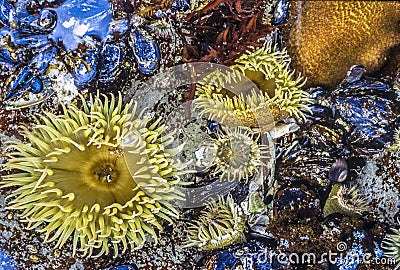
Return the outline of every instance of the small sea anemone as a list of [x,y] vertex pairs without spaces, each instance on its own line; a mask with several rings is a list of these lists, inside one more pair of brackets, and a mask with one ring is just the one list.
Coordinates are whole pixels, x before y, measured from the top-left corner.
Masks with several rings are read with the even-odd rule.
[[[258,127],[265,131],[273,129],[274,118],[270,111],[263,94],[259,91],[253,90],[250,95],[246,95],[240,94],[236,96],[229,97],[227,91],[219,85],[204,80],[204,81],[197,84],[196,92],[199,94],[194,100],[195,108],[199,109],[199,114],[202,116],[206,116],[210,119],[222,123],[231,127],[239,126],[254,127]],[[214,73],[211,75],[216,75],[224,80],[228,80],[236,75],[239,78],[243,76],[237,71],[233,71],[231,75],[228,76],[224,74],[221,77],[219,72]]]
[[220,177],[229,181],[238,181],[242,179],[248,180],[248,178],[258,172],[258,170],[267,164],[262,160],[268,158],[268,146],[259,144],[260,135],[252,132],[250,128],[239,127],[235,128],[225,128],[224,132],[220,131],[214,135],[217,137],[208,141],[208,155],[213,158],[205,170],[207,171],[212,170],[214,174],[221,174]]
[[[34,119],[33,129],[24,128],[22,133],[29,142],[14,142],[9,145],[8,161],[4,167],[12,173],[3,177],[2,188],[17,186],[10,196],[15,197],[8,209],[23,210],[21,216],[28,225],[28,229],[40,228],[39,232],[45,232],[45,242],[57,241],[56,248],[62,247],[72,234],[73,252],[80,251],[85,255],[92,256],[93,250],[98,249],[98,256],[109,252],[108,244],[111,242],[116,257],[118,253],[118,244],[122,243],[124,252],[128,245],[139,246],[145,242],[147,232],[157,241],[155,229],[162,230],[162,221],[173,222],[172,218],[177,217],[179,212],[166,201],[180,198],[180,193],[174,188],[179,182],[184,165],[174,162],[173,155],[180,150],[166,148],[173,140],[171,133],[162,135],[166,127],[159,124],[160,119],[151,124],[149,119],[142,118],[135,116],[136,105],[132,101],[123,107],[120,93],[117,103],[112,95],[110,101],[105,95],[103,102],[98,94],[87,103],[82,96],[82,109],[74,105],[63,106],[63,114],[57,115],[48,112]],[[128,167],[126,158],[130,163]]]
[[394,142],[390,148],[392,150],[396,151],[400,151],[400,128],[396,130],[394,136]]
[[201,250],[212,250],[225,247],[239,241],[244,240],[244,235],[243,233],[245,225],[245,220],[243,211],[234,201],[231,195],[228,195],[226,199],[220,198],[219,201],[213,201],[202,210],[198,219],[193,222],[188,228],[188,239],[185,244],[185,247],[197,246]]
[[396,229],[392,229],[392,233],[387,235],[383,241],[383,248],[385,251],[384,253],[386,257],[392,258],[396,261],[396,265],[394,269],[399,269],[400,267],[400,230]]
[[[299,75],[297,79],[293,79],[294,72],[289,70],[290,58],[285,50],[280,51],[273,47],[271,42],[267,42],[262,47],[251,52],[249,51],[245,54],[235,61],[235,65],[231,67],[232,71],[224,73],[220,72],[216,72],[209,75],[198,84],[197,91],[197,96],[194,102],[196,107],[199,108],[202,115],[206,115],[211,119],[225,124],[230,125],[230,121],[238,119],[242,121],[242,125],[253,127],[268,125],[273,121],[279,121],[293,116],[299,118],[304,116],[299,108],[308,108],[306,104],[309,100],[307,93],[300,88],[305,84],[305,80]],[[258,91],[254,89],[250,90],[248,88],[242,89],[241,84],[245,82],[245,77],[249,78],[259,89]],[[229,90],[225,85],[238,83],[234,89],[241,93],[236,95]],[[266,123],[259,123],[261,121]]]
[[367,199],[360,195],[358,190],[358,186],[356,184],[350,188],[348,186],[339,184],[335,184],[332,188],[323,210],[324,218],[334,213],[338,213],[345,214],[351,216],[360,216],[363,212],[371,210]]

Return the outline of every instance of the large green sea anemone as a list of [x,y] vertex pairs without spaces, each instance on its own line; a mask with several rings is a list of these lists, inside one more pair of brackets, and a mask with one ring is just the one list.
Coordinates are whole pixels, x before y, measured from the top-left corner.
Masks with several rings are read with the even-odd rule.
[[[211,119],[230,126],[244,125],[250,127],[260,127],[265,130],[271,129],[273,127],[272,123],[292,117],[302,118],[303,114],[301,108],[308,109],[307,104],[309,100],[308,94],[301,89],[306,81],[300,75],[294,79],[294,71],[290,70],[289,66],[291,59],[285,50],[279,51],[276,47],[272,46],[272,42],[266,42],[263,47],[247,52],[235,61],[235,65],[231,66],[232,70],[224,73],[220,72],[212,73],[197,84],[197,95],[194,101],[195,106],[200,110],[200,114],[208,116]],[[246,78],[251,80],[259,89],[250,88],[246,82]]]
[[[109,244],[113,245],[114,255],[118,254],[119,243],[123,248],[123,252],[129,245],[138,247],[145,242],[147,233],[157,240],[156,229],[162,230],[162,221],[172,223],[178,212],[167,200],[181,198],[174,186],[179,183],[184,166],[175,162],[173,157],[178,151],[167,147],[174,140],[170,134],[162,134],[165,129],[157,120],[151,124],[148,119],[135,115],[136,105],[132,102],[123,107],[120,94],[118,101],[97,95],[87,102],[82,98],[82,108],[72,105],[63,108],[63,114],[57,115],[46,113],[35,118],[32,128],[24,127],[22,133],[26,138],[27,142],[13,142],[9,145],[8,161],[4,166],[11,173],[3,177],[2,188],[15,187],[10,196],[13,200],[8,208],[22,210],[21,216],[30,229],[36,228],[45,233],[47,242],[57,241],[55,247],[62,247],[72,235],[73,253],[77,251],[90,256],[96,252],[98,256],[109,252]],[[127,158],[130,163],[128,171]]]

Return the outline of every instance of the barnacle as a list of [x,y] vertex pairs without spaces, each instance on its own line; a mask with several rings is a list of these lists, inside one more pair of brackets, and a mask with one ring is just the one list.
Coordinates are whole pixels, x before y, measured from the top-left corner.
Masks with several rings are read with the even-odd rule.
[[351,187],[344,185],[339,184],[335,184],[332,188],[323,210],[324,218],[334,213],[338,213],[345,214],[351,216],[360,216],[364,212],[369,210],[370,208],[369,204],[366,198],[359,194],[358,188],[357,184]]
[[219,201],[213,201],[202,210],[199,217],[188,228],[188,239],[185,244],[185,247],[196,246],[202,250],[211,250],[225,247],[236,242],[244,239],[244,235],[243,233],[245,225],[245,218],[242,210],[233,200],[232,196],[228,195],[226,199],[220,198]]
[[399,269],[400,267],[400,230],[396,229],[392,229],[392,233],[387,235],[383,241],[383,247],[385,251],[384,253],[386,257],[392,258],[396,261],[396,265],[394,269]]
[[226,128],[224,133],[220,132],[216,133],[216,138],[208,141],[209,147],[209,155],[214,158],[206,170],[212,169],[215,174],[221,173],[220,177],[229,181],[232,181],[244,179],[248,180],[248,178],[256,173],[261,168],[266,165],[262,160],[268,157],[268,146],[257,143],[261,135],[252,133],[249,128]]
[[[12,187],[16,186],[11,195],[14,199],[8,209],[22,210],[21,218],[28,223],[28,229],[38,228],[45,233],[45,242],[57,241],[55,247],[62,247],[72,234],[73,252],[80,251],[85,255],[92,256],[93,251],[98,250],[98,256],[109,252],[109,244],[113,245],[115,257],[118,253],[118,246],[121,242],[124,252],[128,245],[139,246],[145,242],[147,232],[157,241],[156,229],[162,230],[162,221],[172,223],[178,212],[167,200],[181,198],[175,185],[179,183],[185,164],[176,163],[172,156],[180,150],[167,147],[173,140],[171,134],[162,134],[166,127],[159,124],[160,118],[151,124],[148,119],[135,116],[136,105],[132,101],[123,107],[120,93],[117,103],[113,95],[110,100],[106,95],[103,101],[99,95],[90,97],[88,104],[82,96],[82,109],[74,105],[63,106],[63,114],[57,115],[47,112],[34,119],[33,129],[23,128],[22,134],[27,138],[28,142],[12,142],[8,147],[8,161],[5,165],[5,170],[11,170],[10,174],[3,177],[2,188]],[[128,170],[127,159],[130,163]]]
[[[239,121],[243,125],[253,127],[261,127],[264,129],[270,129],[272,122],[282,120],[293,116],[299,118],[304,116],[299,108],[308,108],[306,104],[309,100],[307,92],[300,90],[305,81],[300,75],[295,79],[293,79],[294,72],[289,70],[290,58],[285,50],[280,51],[273,47],[271,42],[267,42],[260,48],[245,54],[235,61],[235,65],[231,67],[233,70],[225,73],[217,72],[211,74],[200,82],[197,87],[197,96],[194,101],[196,108],[200,108],[200,115],[206,115],[211,119],[229,125],[237,125]],[[245,80],[247,76],[259,89],[250,89]],[[232,93],[231,88],[239,93]],[[237,84],[235,88],[231,87],[235,84]]]

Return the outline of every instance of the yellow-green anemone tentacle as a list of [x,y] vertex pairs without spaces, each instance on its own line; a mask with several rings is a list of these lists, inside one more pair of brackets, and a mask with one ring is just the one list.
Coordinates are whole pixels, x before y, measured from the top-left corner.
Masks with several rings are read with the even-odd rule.
[[[74,105],[63,106],[62,114],[45,113],[34,118],[33,127],[23,127],[22,134],[26,137],[26,142],[10,142],[8,148],[8,160],[3,169],[10,171],[0,184],[2,188],[15,187],[10,196],[13,200],[7,208],[22,210],[21,218],[28,223],[28,228],[37,229],[45,234],[45,240],[49,242],[57,241],[54,247],[62,247],[71,238],[74,255],[78,250],[89,257],[97,252],[97,256],[108,253],[110,243],[114,250],[114,255],[118,254],[118,247],[121,243],[123,252],[130,246],[141,246],[146,240],[146,233],[157,239],[156,230],[161,230],[163,221],[172,223],[179,213],[167,200],[180,199],[181,195],[175,186],[180,183],[180,175],[184,173],[185,166],[176,162],[172,153],[179,153],[174,149],[166,147],[173,139],[171,134],[162,134],[165,129],[158,120],[149,125],[149,119],[142,119],[135,115],[136,105],[133,101],[123,107],[121,93],[117,98],[97,95],[89,97],[89,105],[82,96],[82,108]],[[127,145],[122,145],[123,140],[130,137],[135,138]],[[131,172],[127,166],[127,159],[129,159]]]

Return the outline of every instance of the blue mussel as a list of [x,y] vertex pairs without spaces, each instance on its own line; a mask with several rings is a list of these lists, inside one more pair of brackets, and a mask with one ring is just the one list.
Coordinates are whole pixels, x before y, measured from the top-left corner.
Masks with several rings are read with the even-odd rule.
[[[55,69],[71,77],[77,90],[89,87],[107,87],[113,83],[120,86],[127,80],[130,66],[126,63],[135,61],[137,70],[146,75],[153,74],[158,68],[160,57],[160,51],[156,42],[142,30],[136,28],[132,29],[129,19],[121,16],[114,20],[111,3],[107,0],[68,0],[46,1],[40,5],[33,1],[18,1],[14,6],[6,0],[0,0],[0,79],[1,99],[7,108],[17,108],[31,105],[47,98],[53,94],[53,89],[57,89],[57,82],[48,75]],[[86,12],[81,12],[83,7]]]

